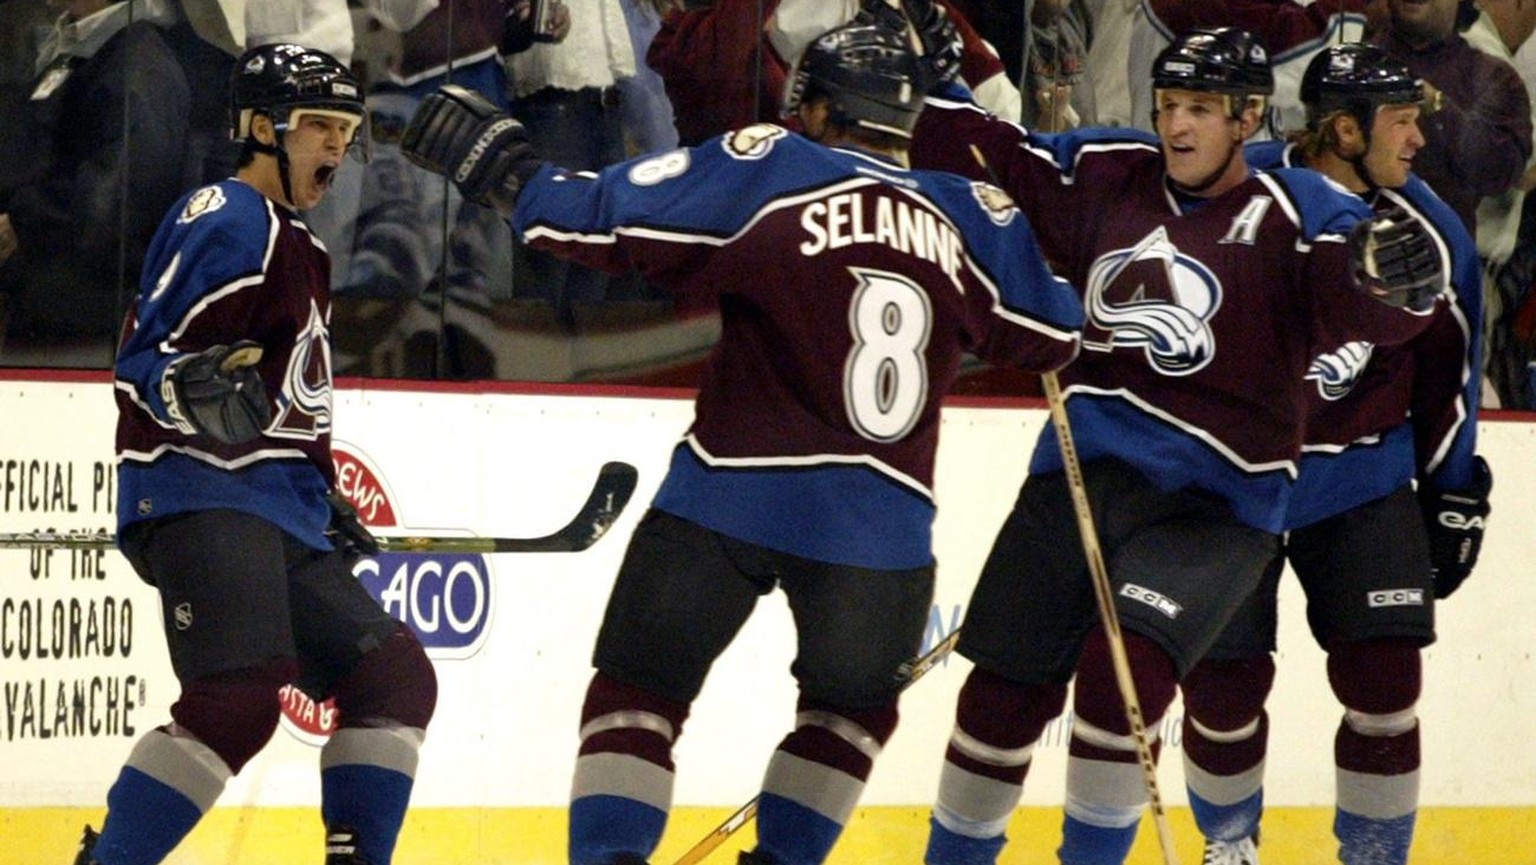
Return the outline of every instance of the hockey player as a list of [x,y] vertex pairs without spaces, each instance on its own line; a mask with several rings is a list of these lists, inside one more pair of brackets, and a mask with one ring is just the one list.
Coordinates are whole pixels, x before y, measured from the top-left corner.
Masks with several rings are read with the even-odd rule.
[[[913,163],[981,176],[994,173],[1033,222],[1044,252],[1064,276],[1085,289],[1084,352],[1060,375],[1147,730],[1155,732],[1181,678],[1206,651],[1237,607],[1254,591],[1276,551],[1300,452],[1306,371],[1319,345],[1401,342],[1422,330],[1442,281],[1443,262],[1423,224],[1410,217],[1371,218],[1369,206],[1309,171],[1251,172],[1242,144],[1259,125],[1272,82],[1263,48],[1246,32],[1220,28],[1185,33],[1157,58],[1153,71],[1159,136],[1107,129],[1042,136],[992,117],[966,103],[931,97],[914,135]],[[962,688],[935,806],[926,860],[933,865],[995,861],[1042,729],[1063,710],[1069,680],[1076,675],[1061,862],[1078,865],[1124,861],[1146,800],[1142,775],[1080,545],[1061,542],[1078,532],[1055,433],[1048,426],[1038,442],[1017,504],[1001,529],[968,607],[957,650],[977,664]]]
[[782,587],[797,625],[799,650],[790,671],[800,686],[795,725],[771,757],[759,800],[757,846],[742,862],[795,865],[823,862],[852,813],[871,768],[897,722],[898,670],[918,651],[934,585],[932,482],[941,398],[956,376],[963,351],[1035,371],[1055,370],[1075,355],[1083,309],[1075,291],[1047,271],[1025,219],[996,187],[905,166],[908,140],[922,104],[918,62],[902,38],[884,27],[859,23],[833,29],[812,44],[792,76],[785,103],[807,131],[803,137],[774,125],[752,125],[690,148],[614,166],[593,177],[540,165],[518,125],[463,92],[448,89],[414,117],[403,146],[425,164],[455,178],[466,196],[498,205],[528,244],[609,269],[633,266],[680,295],[714,297],[722,310],[722,334],[697,398],[694,424],[674,453],[670,471],[626,552],[596,644],[594,674],[584,703],[570,814],[570,862],[580,865],[645,862],[662,836],[673,790],[673,748],[711,665],[737,634],[761,595]]
[[[1425,141],[1417,125],[1423,88],[1407,67],[1376,46],[1352,44],[1328,48],[1309,63],[1299,88],[1309,119],[1290,144],[1269,142],[1249,146],[1249,162],[1259,167],[1313,167],[1362,197],[1381,213],[1401,210],[1414,214],[1451,255],[1450,287],[1425,333],[1394,347],[1355,341],[1319,356],[1311,365],[1306,443],[1286,522],[1289,531],[1284,550],[1308,597],[1308,622],[1326,653],[1329,683],[1346,710],[1335,737],[1338,858],[1349,865],[1402,865],[1407,862],[1418,798],[1419,727],[1414,709],[1421,687],[1420,648],[1434,640],[1433,600],[1450,595],[1473,569],[1487,516],[1491,474],[1475,453],[1482,315],[1477,249],[1457,214],[1409,171],[1413,156]],[[1277,581],[1284,560],[1277,558],[1263,589],[1184,680],[1183,750],[1189,801],[1207,841],[1206,865],[1255,865],[1268,727],[1263,705],[1273,680]]]
[[107,795],[108,811],[99,839],[88,828],[77,865],[148,865],[162,861],[215,802],[226,784],[268,741],[280,720],[279,689],[292,682],[319,701],[334,696],[341,720],[320,753],[322,814],[328,830],[328,865],[386,865],[390,860],[412,787],[417,754],[437,698],[434,671],[415,635],[386,614],[351,575],[358,552],[378,552],[370,535],[332,490],[329,260],[297,212],[320,203],[366,116],[357,81],[333,57],[315,50],[279,43],[253,49],[238,60],[231,82],[232,123],[244,147],[235,177],[191,192],[164,219],[151,247],[139,297],[127,316],[116,367],[120,547],[141,577],[160,591],[171,662],[182,688],[169,722],[140,738]]

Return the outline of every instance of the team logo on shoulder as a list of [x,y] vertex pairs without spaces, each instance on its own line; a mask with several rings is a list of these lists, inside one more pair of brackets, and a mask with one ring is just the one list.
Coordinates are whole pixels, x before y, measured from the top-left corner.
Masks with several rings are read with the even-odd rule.
[[1305,376],[1307,380],[1315,381],[1320,396],[1325,400],[1334,401],[1346,396],[1355,386],[1361,378],[1374,350],[1372,342],[1352,341],[1331,352],[1321,354],[1312,361]]
[[221,209],[228,202],[223,191],[219,186],[208,186],[197,190],[189,197],[183,210],[176,221],[180,224],[186,224],[205,214]]
[[1170,240],[1164,228],[1159,226],[1133,247],[1111,251],[1095,261],[1089,271],[1085,293],[1087,318],[1082,345],[1089,350],[1109,351],[1119,348],[1141,348],[1155,371],[1172,376],[1190,375],[1211,362],[1216,346],[1209,322],[1221,305],[1222,284],[1203,263],[1181,252]]
[[1002,189],[989,183],[975,182],[971,184],[972,193],[990,220],[1001,227],[1009,224],[1019,212],[1014,200]]
[[724,148],[733,157],[741,159],[760,159],[772,150],[774,142],[787,136],[788,132],[782,127],[771,124],[757,124],[742,129],[727,133],[722,142]]

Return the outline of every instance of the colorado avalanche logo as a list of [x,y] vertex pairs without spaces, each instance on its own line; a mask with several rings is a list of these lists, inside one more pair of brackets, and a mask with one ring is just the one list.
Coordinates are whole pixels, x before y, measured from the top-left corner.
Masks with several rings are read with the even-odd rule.
[[281,411],[276,423],[269,430],[269,435],[304,440],[312,440],[331,430],[332,406],[330,340],[325,316],[311,299],[309,318],[303,331],[298,334],[285,373],[280,401]]
[[1221,305],[1222,291],[1219,281],[1202,263],[1181,253],[1171,242],[1161,226],[1134,247],[1110,252],[1095,261],[1088,274],[1086,293],[1088,321],[1083,334],[1083,347],[1106,352],[1118,347],[1141,347],[1151,365],[1164,375],[1179,376],[1192,374],[1207,365],[1215,355],[1214,337],[1207,323]]
[[1312,361],[1305,378],[1316,382],[1318,392],[1323,399],[1331,401],[1340,399],[1348,394],[1360,379],[1373,353],[1374,345],[1368,342],[1354,341],[1345,344],[1338,349],[1320,355]]

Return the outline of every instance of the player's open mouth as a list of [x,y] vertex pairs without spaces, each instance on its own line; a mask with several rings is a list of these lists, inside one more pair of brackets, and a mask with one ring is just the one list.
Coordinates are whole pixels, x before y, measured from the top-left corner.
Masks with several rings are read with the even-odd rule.
[[328,187],[335,174],[337,167],[336,165],[327,164],[319,167],[315,173],[315,181],[317,185],[323,189]]

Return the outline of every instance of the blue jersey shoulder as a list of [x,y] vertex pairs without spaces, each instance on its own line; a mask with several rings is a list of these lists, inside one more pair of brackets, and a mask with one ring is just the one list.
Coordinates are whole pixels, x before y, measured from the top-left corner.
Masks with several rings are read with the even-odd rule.
[[1276,168],[1263,173],[1276,180],[1293,205],[1300,224],[1303,239],[1310,242],[1324,235],[1346,235],[1355,224],[1372,216],[1372,210],[1364,200],[1319,172],[1304,168]]
[[165,218],[151,246],[143,273],[141,306],[153,304],[171,306],[173,318],[207,293],[245,276],[263,272],[274,226],[268,199],[244,182],[228,180],[199,188],[185,195]]

